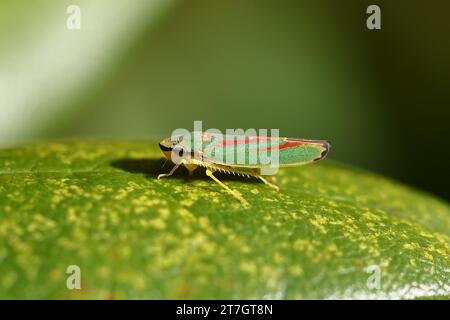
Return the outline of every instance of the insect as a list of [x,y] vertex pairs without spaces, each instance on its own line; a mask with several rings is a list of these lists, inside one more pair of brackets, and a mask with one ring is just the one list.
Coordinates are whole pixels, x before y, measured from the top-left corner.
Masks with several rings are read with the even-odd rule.
[[[190,174],[198,167],[206,167],[206,174],[244,205],[248,204],[238,191],[232,189],[219,180],[213,173],[222,172],[249,177],[257,178],[273,189],[279,191],[278,187],[266,179],[263,175],[272,175],[274,171],[267,170],[271,168],[298,166],[318,161],[326,157],[330,149],[330,144],[324,140],[314,140],[280,137],[268,137],[237,135],[226,135],[201,132],[192,132],[188,134],[176,136],[162,140],[159,144],[160,148],[167,160],[171,160],[175,165],[168,173],[158,175],[158,179],[172,175],[180,166],[186,167]],[[266,161],[272,159],[277,161]]]

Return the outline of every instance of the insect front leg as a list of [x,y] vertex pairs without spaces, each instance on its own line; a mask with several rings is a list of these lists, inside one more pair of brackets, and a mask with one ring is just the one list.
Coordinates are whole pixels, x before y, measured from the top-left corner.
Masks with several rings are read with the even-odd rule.
[[248,205],[248,203],[237,191],[233,190],[216,178],[213,174],[211,170],[207,169],[206,171],[206,175],[210,177],[221,186],[229,193],[239,200],[243,205]]
[[180,165],[184,164],[184,160],[182,160],[182,161],[174,166],[169,173],[161,174],[159,174],[157,178],[158,180],[163,177],[166,177],[170,176],[177,170]]
[[265,178],[260,175],[256,176],[263,182],[267,185],[273,189],[278,192],[279,191],[279,187],[274,184],[273,184],[265,179]]

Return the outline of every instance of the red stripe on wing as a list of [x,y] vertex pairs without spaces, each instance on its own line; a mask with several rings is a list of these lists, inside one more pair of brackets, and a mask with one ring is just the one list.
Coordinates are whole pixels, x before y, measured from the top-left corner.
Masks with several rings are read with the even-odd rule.
[[218,146],[232,146],[240,144],[255,143],[255,142],[259,143],[261,141],[267,141],[273,139],[278,139],[280,138],[264,137],[249,137],[249,138],[237,140],[223,140],[218,143]]
[[287,138],[286,141],[278,145],[272,146],[265,148],[261,148],[260,151],[269,151],[275,149],[281,150],[293,147],[297,147],[297,146],[305,144],[305,140],[297,139],[293,139]]

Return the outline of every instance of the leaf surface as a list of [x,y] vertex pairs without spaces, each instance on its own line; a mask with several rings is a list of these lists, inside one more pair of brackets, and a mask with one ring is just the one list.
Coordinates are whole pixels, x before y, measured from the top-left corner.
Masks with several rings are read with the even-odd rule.
[[[214,298],[235,299],[263,298],[286,299],[315,298],[396,298],[447,297],[449,292],[449,257],[450,209],[448,204],[431,196],[382,177],[328,160],[308,166],[280,170],[277,180],[281,190],[277,193],[255,179],[239,178],[228,175],[217,175],[223,182],[240,192],[251,205],[246,209],[199,170],[190,178],[185,169],[180,169],[172,177],[156,180],[157,174],[171,170],[169,164],[162,168],[163,160],[155,142],[121,142],[73,141],[47,144],[27,145],[0,151],[0,298],[125,298],[180,299]],[[69,290],[66,286],[68,265],[78,265],[81,271],[81,290]],[[380,280],[377,288],[377,273]]]

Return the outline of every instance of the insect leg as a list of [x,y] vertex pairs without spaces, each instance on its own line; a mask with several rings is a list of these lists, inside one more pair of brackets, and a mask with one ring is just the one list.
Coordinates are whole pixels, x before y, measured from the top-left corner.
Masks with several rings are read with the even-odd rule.
[[276,191],[279,191],[279,187],[271,183],[264,178],[260,175],[256,176],[263,182],[267,185],[272,188]]
[[206,175],[210,177],[221,186],[229,193],[239,200],[243,205],[248,205],[247,201],[240,195],[237,191],[233,190],[227,186],[219,180],[214,176],[211,170],[207,169],[206,171]]
[[169,173],[161,174],[158,175],[157,179],[161,179],[159,178],[164,177],[171,176],[182,163],[183,165],[183,162],[181,162],[179,163],[173,167]]

